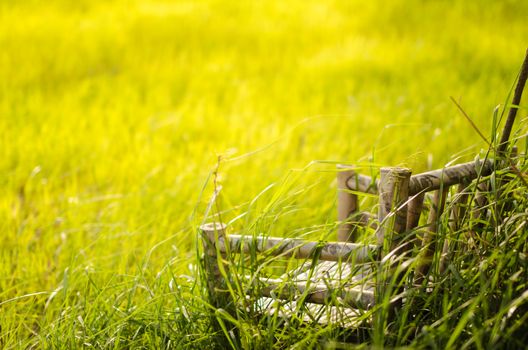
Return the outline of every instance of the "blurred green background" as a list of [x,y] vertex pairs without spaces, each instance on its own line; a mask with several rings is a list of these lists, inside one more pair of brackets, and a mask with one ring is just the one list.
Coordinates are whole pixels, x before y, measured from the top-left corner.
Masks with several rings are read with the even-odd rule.
[[[405,165],[419,172],[457,159],[470,160],[485,145],[448,97],[453,96],[488,138],[494,107],[505,102],[525,52],[528,35],[528,1],[171,1],[1,1],[0,6],[0,224],[1,230],[0,301],[31,292],[54,290],[68,268],[71,273],[92,270],[110,274],[135,271],[138,259],[148,255],[153,274],[173,257],[178,270],[187,271],[189,261],[194,258],[192,226],[201,221],[213,187],[207,180],[221,156],[218,182],[223,186],[223,209],[236,208],[225,215],[231,218],[247,210],[246,204],[271,183],[282,182],[288,174],[302,174],[297,190],[316,184],[298,204],[304,209],[288,217],[282,228],[332,221],[333,214],[335,162]],[[6,315],[15,315],[22,306],[3,305]],[[46,300],[45,296],[27,307],[40,307]],[[322,160],[299,172],[314,160]]]

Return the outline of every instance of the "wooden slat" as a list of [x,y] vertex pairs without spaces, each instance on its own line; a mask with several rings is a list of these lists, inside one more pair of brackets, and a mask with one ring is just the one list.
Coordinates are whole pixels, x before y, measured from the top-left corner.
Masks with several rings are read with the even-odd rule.
[[[415,195],[421,192],[428,192],[453,185],[470,181],[478,177],[480,169],[482,169],[480,175],[485,176],[490,175],[493,169],[493,161],[488,160],[485,162],[477,162],[473,161],[431,171],[411,176],[409,184],[409,195]],[[380,183],[379,179],[374,182],[371,177],[364,175],[356,174],[356,176],[348,179],[347,184],[351,190],[372,194],[377,194]]]
[[[242,235],[229,235],[227,239],[229,242],[229,249],[235,253],[249,253],[254,250],[260,253],[264,252],[274,256],[293,257],[300,259],[314,258],[317,253],[319,259],[325,261],[352,261],[358,263],[371,261],[378,259],[378,249],[376,245],[359,244],[344,242],[326,242],[310,241],[299,239],[259,236],[255,237]],[[221,252],[226,252],[226,238],[220,237],[218,243],[218,247]]]
[[422,192],[426,192],[448,187],[452,185],[468,182],[476,178],[480,172],[481,176],[486,176],[491,174],[493,166],[493,163],[490,159],[485,162],[480,162],[478,163],[474,161],[419,174],[412,176],[411,177],[409,185],[409,195],[413,195]]
[[351,307],[367,309],[373,306],[375,301],[374,291],[370,288],[354,287],[337,287],[333,288],[323,283],[301,282],[296,282],[284,281],[280,279],[271,279],[263,278],[259,280],[263,286],[261,290],[263,296],[271,297],[286,300],[294,300],[302,295],[306,295],[304,301],[319,304],[330,304],[332,300],[337,299],[339,302]]
[[[296,301],[282,300],[279,303],[275,298],[261,297],[255,304],[255,309],[263,314],[268,315],[273,317],[277,315],[278,317],[289,319],[293,316],[297,321],[300,317],[304,323],[310,324],[315,322],[325,326],[330,325],[353,329],[363,326],[370,325],[371,317],[365,317],[364,312],[355,308],[311,303],[303,303],[302,308]],[[300,308],[303,312],[299,313]]]

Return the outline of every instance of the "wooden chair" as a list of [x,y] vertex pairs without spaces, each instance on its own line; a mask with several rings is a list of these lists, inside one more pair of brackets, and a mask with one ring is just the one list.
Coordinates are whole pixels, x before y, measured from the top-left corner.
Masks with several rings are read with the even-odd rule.
[[[225,224],[213,223],[201,226],[204,251],[204,266],[211,305],[228,311],[234,307],[246,307],[260,312],[286,317],[302,309],[307,312],[302,317],[304,321],[323,323],[338,323],[345,327],[356,327],[362,311],[371,309],[382,304],[388,306],[382,310],[391,313],[402,305],[407,287],[403,282],[404,275],[407,281],[412,280],[414,286],[427,286],[433,254],[441,254],[439,269],[444,269],[450,249],[447,239],[440,252],[435,252],[434,239],[438,225],[438,220],[446,209],[446,199],[449,203],[449,225],[456,230],[463,215],[479,215],[480,208],[485,204],[482,196],[473,199],[477,207],[468,213],[470,192],[468,186],[476,187],[480,191],[486,190],[477,179],[490,175],[493,169],[493,162],[489,160],[465,163],[411,176],[410,169],[394,167],[382,168],[378,179],[359,174],[349,167],[340,167],[337,175],[338,197],[338,242],[324,242],[299,239],[231,234],[227,235]],[[244,256],[263,255],[259,263],[264,265],[271,259],[295,259],[299,262],[294,269],[287,271],[278,279],[261,276],[259,267],[248,276],[238,276],[228,273],[230,257],[237,254]],[[232,287],[233,280],[246,280],[239,292],[251,294],[257,293],[262,296],[256,303],[234,305],[230,296],[237,292]],[[377,215],[359,209],[359,197],[364,193],[378,196]],[[368,227],[376,236],[372,243],[358,242],[360,227]],[[433,195],[429,209],[425,210],[424,201],[431,191]],[[426,210],[428,215],[426,221],[419,219]],[[456,185],[456,191],[449,190]]]
[[[528,74],[528,50],[517,81],[510,110],[499,143],[490,146],[497,160],[474,161],[412,176],[410,169],[393,167],[380,169],[379,179],[357,174],[351,167],[341,167],[337,173],[338,195],[338,242],[329,242],[262,236],[227,234],[225,225],[218,223],[202,225],[201,230],[204,252],[204,269],[210,304],[217,309],[232,314],[242,311],[287,318],[293,316],[303,321],[333,324],[357,329],[364,321],[384,333],[387,322],[399,310],[408,310],[414,306],[408,292],[416,288],[428,291],[432,269],[441,274],[446,268],[451,250],[452,239],[436,239],[438,227],[448,227],[450,233],[456,232],[468,235],[460,241],[469,245],[477,232],[475,227],[460,226],[464,222],[477,223],[487,212],[487,186],[493,182],[485,180],[496,168],[516,169],[514,162],[516,151],[515,146],[510,147],[509,139]],[[268,263],[279,258],[297,262],[279,278],[270,278],[261,273]],[[359,210],[360,197],[363,193],[378,197],[377,213]],[[233,256],[248,257],[254,268],[248,276],[239,273],[238,266],[232,267]],[[501,215],[507,215],[508,210],[499,209],[489,221],[500,226]],[[509,180],[505,177],[496,182],[496,198],[501,197],[500,186]],[[360,235],[361,227],[367,227],[366,234]],[[448,220],[447,224],[439,225],[439,220]],[[432,195],[429,206],[424,200]],[[428,212],[427,218],[421,219],[423,212]],[[258,298],[244,298],[246,293]],[[375,237],[370,243],[368,233]]]

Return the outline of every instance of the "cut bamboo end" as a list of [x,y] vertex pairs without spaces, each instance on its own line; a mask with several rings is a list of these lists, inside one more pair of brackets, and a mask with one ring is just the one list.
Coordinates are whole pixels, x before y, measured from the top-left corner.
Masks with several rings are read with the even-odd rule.
[[205,251],[208,255],[213,256],[217,254],[215,246],[217,241],[225,236],[226,226],[225,224],[218,222],[210,222],[212,223],[207,223],[200,226],[200,229],[202,233],[203,238],[203,246]]
[[207,223],[202,225],[199,227],[202,232],[207,233],[221,232],[225,232],[225,231],[227,227],[228,226],[223,223],[219,222],[210,222],[212,223]]
[[381,167],[380,172],[381,176],[385,176],[389,175],[393,177],[397,177],[402,178],[410,177],[413,171],[409,168],[401,167]]
[[217,243],[225,239],[225,235],[226,225],[218,222],[212,222],[200,226],[199,228],[202,234],[202,241],[204,252],[204,271],[211,305],[217,308],[224,308],[227,304],[225,293],[221,293],[216,289],[225,290],[225,281],[220,270],[217,247]]
[[[407,207],[406,202],[408,201],[409,189],[409,183],[411,175],[411,170],[407,168],[394,167],[388,168],[381,168],[380,175],[379,202],[379,206],[378,217],[380,222],[380,226],[377,233],[377,237],[378,245],[383,246],[385,238],[389,237],[389,249],[397,245],[398,241],[397,235],[405,231],[407,224]],[[394,211],[393,217],[388,216]]]

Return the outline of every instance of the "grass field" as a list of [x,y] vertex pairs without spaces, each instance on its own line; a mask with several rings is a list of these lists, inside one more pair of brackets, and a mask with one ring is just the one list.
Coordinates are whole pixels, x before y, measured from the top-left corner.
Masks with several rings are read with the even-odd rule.
[[[381,165],[404,165],[420,171],[442,166],[451,161],[471,160],[486,146],[448,97],[453,96],[487,137],[493,136],[492,117],[495,106],[506,103],[526,48],[528,33],[528,1],[210,1],[24,1],[4,0],[0,2],[0,342],[1,348],[104,348],[215,347],[215,340],[207,331],[207,307],[200,303],[200,290],[195,283],[197,275],[196,227],[204,218],[213,189],[212,172],[223,189],[219,204],[223,217],[237,230],[250,220],[278,235],[296,228],[330,224],[335,220],[335,164],[339,162]],[[412,346],[488,347],[488,325],[463,321],[454,340],[447,325],[434,336],[421,335]],[[255,336],[246,347],[272,346],[272,336]],[[297,341],[293,337],[275,345],[289,347]],[[526,109],[521,109],[519,120],[526,118]],[[452,307],[446,299],[444,310]]]

